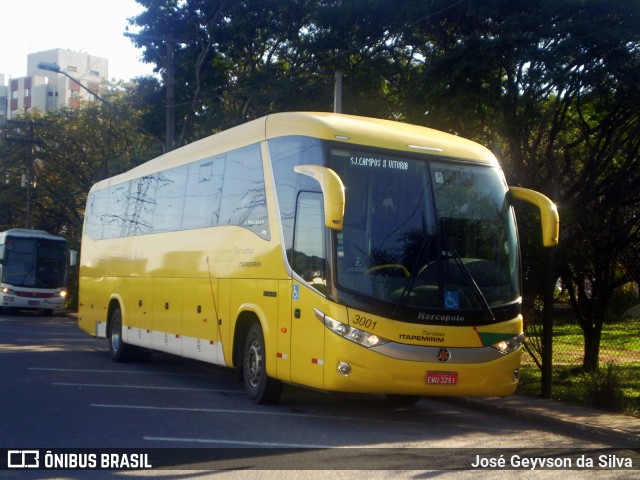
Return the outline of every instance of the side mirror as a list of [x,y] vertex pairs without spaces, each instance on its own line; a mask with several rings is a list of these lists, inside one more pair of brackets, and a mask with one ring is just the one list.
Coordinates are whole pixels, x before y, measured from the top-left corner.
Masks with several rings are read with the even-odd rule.
[[530,203],[538,207],[540,211],[542,228],[543,245],[546,247],[552,247],[557,245],[559,241],[559,216],[556,205],[546,196],[536,191],[519,187],[509,187],[512,198]]
[[345,190],[342,181],[336,172],[326,167],[315,165],[301,165],[293,167],[295,172],[314,178],[320,185],[323,193],[325,218],[325,226],[333,230],[341,231],[343,227],[345,204]]
[[78,252],[74,250],[68,250],[68,255],[69,253],[68,259],[68,263],[70,267],[78,264]]

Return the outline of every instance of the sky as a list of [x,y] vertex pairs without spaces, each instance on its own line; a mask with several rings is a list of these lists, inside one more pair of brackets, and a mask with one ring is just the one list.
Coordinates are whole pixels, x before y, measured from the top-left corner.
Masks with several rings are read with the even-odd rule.
[[5,74],[5,85],[9,77],[22,77],[27,75],[27,54],[59,48],[77,51],[109,59],[109,80],[128,80],[133,77],[152,73],[153,64],[145,64],[140,61],[142,50],[134,47],[130,39],[123,35],[128,24],[127,19],[141,13],[142,7],[133,0],[110,0],[97,2],[89,0],[31,0],[22,5],[19,1],[11,1],[10,8],[3,4],[0,26],[0,74]]

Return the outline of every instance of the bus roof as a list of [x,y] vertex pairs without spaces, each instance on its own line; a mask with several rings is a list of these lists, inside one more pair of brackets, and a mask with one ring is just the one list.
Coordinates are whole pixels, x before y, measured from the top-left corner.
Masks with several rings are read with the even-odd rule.
[[64,237],[54,235],[42,230],[23,229],[15,228],[0,232],[0,243],[4,243],[4,240],[8,237],[33,238],[37,238],[49,240],[62,241],[67,241]]
[[97,183],[92,189],[97,189],[154,173],[166,169],[217,155],[230,150],[273,138],[292,135],[298,135],[342,142],[346,144],[373,146],[393,150],[463,159],[497,166],[497,159],[488,149],[473,141],[433,129],[394,121],[325,112],[287,112],[268,115],[202,139],[167,153],[138,166],[129,171]]

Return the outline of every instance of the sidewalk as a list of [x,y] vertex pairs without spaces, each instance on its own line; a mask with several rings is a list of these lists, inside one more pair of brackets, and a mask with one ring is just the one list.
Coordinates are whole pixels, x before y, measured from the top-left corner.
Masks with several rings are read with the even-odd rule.
[[640,447],[640,418],[630,416],[620,413],[567,404],[556,401],[515,395],[511,397],[476,398],[472,397],[452,398],[453,402],[457,400],[469,405],[495,412],[518,416],[532,420],[588,432],[614,440],[630,443],[632,447]]

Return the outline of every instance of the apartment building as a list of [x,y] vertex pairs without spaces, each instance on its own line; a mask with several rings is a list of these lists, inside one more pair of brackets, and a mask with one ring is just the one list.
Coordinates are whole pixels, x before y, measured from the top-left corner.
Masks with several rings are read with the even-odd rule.
[[[81,87],[80,83],[98,95],[101,87],[108,79],[108,60],[103,58],[79,52],[59,48],[51,50],[27,54],[27,77],[10,78],[5,87],[4,78],[0,76],[0,124],[2,120],[3,107],[5,112],[5,119],[11,119],[19,115],[26,110],[37,108],[45,112],[55,110],[63,107],[78,108],[82,101],[91,101],[96,100],[94,96]],[[61,73],[47,70],[37,67],[40,62],[58,65]],[[3,88],[4,86],[5,101],[4,108],[2,102]]]

